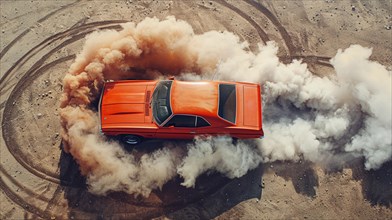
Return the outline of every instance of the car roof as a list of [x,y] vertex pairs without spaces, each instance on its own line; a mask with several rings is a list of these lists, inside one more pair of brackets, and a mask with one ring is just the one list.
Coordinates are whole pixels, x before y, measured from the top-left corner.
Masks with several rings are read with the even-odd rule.
[[174,80],[172,84],[171,93],[171,107],[174,114],[178,114],[195,115],[207,117],[217,117],[218,109],[218,86],[220,82],[214,81],[204,81],[190,82],[180,81]]

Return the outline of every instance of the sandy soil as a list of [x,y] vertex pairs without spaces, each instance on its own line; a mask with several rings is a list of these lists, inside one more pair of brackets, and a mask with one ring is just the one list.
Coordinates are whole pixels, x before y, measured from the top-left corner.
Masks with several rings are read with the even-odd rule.
[[373,48],[372,59],[388,66],[392,65],[392,4],[390,0],[370,1],[355,0],[347,1],[318,0],[314,1],[301,0],[295,1],[235,1],[231,0],[197,1],[101,1],[1,1],[0,2],[1,15],[0,65],[0,110],[1,122],[0,147],[1,153],[0,174],[1,202],[0,219],[43,218],[61,219],[100,218],[167,218],[268,219],[392,219],[392,163],[387,163],[378,171],[365,171],[360,160],[353,161],[342,170],[330,170],[305,162],[264,164],[241,179],[229,180],[216,175],[201,177],[195,189],[185,190],[178,186],[179,179],[168,183],[161,192],[155,192],[147,199],[134,198],[118,193],[103,198],[89,194],[83,184],[83,177],[78,175],[77,167],[70,156],[62,153],[58,112],[64,74],[80,49],[85,35],[97,29],[120,29],[119,24],[126,21],[140,22],[143,18],[155,16],[162,19],[171,14],[191,24],[197,33],[213,30],[227,30],[235,33],[250,43],[252,51],[257,49],[257,43],[274,39],[280,46],[279,55],[282,61],[288,62],[295,58],[302,59],[316,72],[322,74],[332,69],[329,60],[339,48],[347,48],[351,43]]

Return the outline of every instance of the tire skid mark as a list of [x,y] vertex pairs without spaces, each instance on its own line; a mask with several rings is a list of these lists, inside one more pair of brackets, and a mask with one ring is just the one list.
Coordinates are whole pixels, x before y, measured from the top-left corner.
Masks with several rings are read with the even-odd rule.
[[[56,34],[46,39],[29,51],[16,62],[6,73],[1,79],[0,85],[7,83],[4,79],[9,75],[13,73],[26,63],[29,60],[38,52],[56,41],[66,37],[71,37],[52,49],[43,56],[26,71],[16,85],[12,88],[13,90],[7,100],[1,104],[1,108],[5,108],[3,116],[3,125],[2,130],[4,139],[7,147],[10,152],[20,164],[30,172],[40,178],[56,184],[60,184],[58,176],[41,170],[40,167],[36,170],[26,162],[28,158],[23,158],[22,153],[20,153],[20,149],[16,147],[16,143],[10,143],[9,127],[8,118],[13,108],[9,105],[14,98],[19,96],[24,88],[35,79],[34,78],[42,74],[48,69],[55,65],[75,58],[74,54],[62,57],[47,64],[42,66],[49,57],[54,53],[65,46],[82,38],[96,29],[121,29],[120,25],[113,25],[113,23],[123,23],[123,20],[119,20],[96,22],[83,25],[83,19],[81,23],[80,20],[74,27],[69,29],[66,31]],[[37,194],[23,186],[8,174],[7,174],[2,166],[0,166],[0,171],[5,174],[0,177],[0,187],[6,195],[9,198],[28,212],[39,217],[49,219],[52,215],[48,212],[53,209],[54,205],[46,207],[46,211],[36,207],[24,201],[24,199],[12,191],[5,183],[2,178],[5,177],[9,179],[11,183],[32,197],[36,198],[49,203],[49,199],[41,195]],[[51,201],[58,200],[60,199],[61,188],[59,185]],[[10,86],[7,90],[11,89]]]
[[[31,49],[32,50],[27,53],[32,53],[33,54],[29,55],[30,57],[27,57],[27,54],[26,54],[11,67],[6,73],[3,77],[4,78],[12,72],[15,68],[19,68],[24,64],[33,56],[37,53],[33,53],[33,50],[39,50],[39,47]],[[11,89],[14,84],[11,84],[7,83],[9,80],[5,82],[4,81],[0,81],[0,87],[3,85],[5,87],[0,88],[0,91],[4,93],[4,92],[9,90],[10,89]],[[119,29],[122,27],[118,25],[110,25],[112,26],[107,26],[99,28],[97,28],[101,30],[104,29]],[[94,31],[95,29],[91,30],[88,30],[84,32],[81,33],[84,33],[79,35],[82,37]],[[55,40],[47,42],[46,42],[45,46],[47,46],[53,43]],[[19,80],[23,79],[23,77],[21,78],[19,78],[16,76]],[[0,107],[1,109],[3,106],[3,104],[1,104]],[[42,41],[41,45],[43,43]],[[22,60],[23,58],[23,62]]]
[[[74,34],[75,33],[81,33],[86,32],[90,33],[96,29],[90,30],[90,28],[95,28],[98,26],[110,25],[114,23],[123,23],[127,21],[123,20],[109,20],[107,21],[93,22],[84,25],[69,29],[63,32],[58,33],[49,37],[34,47],[30,50],[15,63],[0,79],[0,87],[2,88],[4,84],[8,83],[4,79],[17,67],[23,65],[29,58],[35,54],[34,51],[38,51],[47,46],[58,40],[63,38]],[[112,26],[108,26],[110,27],[100,27],[103,28],[115,28]],[[2,90],[1,88],[0,91]]]
[[304,55],[295,55],[297,56],[292,56],[293,59],[299,59],[304,58],[314,60],[314,61],[319,60],[325,61],[329,62],[329,61],[332,57],[319,56],[311,55],[306,56]]
[[[5,107],[3,115],[3,127],[2,131],[4,140],[9,151],[14,157],[18,162],[20,164],[26,169],[33,174],[48,181],[53,182],[59,184],[58,175],[39,169],[34,169],[30,164],[30,159],[25,156],[16,142],[12,137],[12,135],[7,134],[6,131],[11,130],[10,127],[11,123],[9,123],[12,112],[12,108],[9,101],[7,101]],[[9,100],[15,100],[20,94],[18,91],[25,89],[34,78],[45,72],[49,68],[62,62],[73,59],[76,55],[69,55],[69,56],[61,58],[50,63],[44,66],[36,71],[28,71],[27,73],[15,87],[14,91],[12,93],[9,98]]]
[[86,16],[85,18],[84,18],[80,20],[70,27],[70,29],[71,29],[84,25],[88,19]]
[[292,42],[291,37],[288,33],[286,29],[282,26],[278,19],[265,7],[261,4],[253,0],[244,0],[245,2],[254,7],[258,10],[263,14],[273,23],[280,33],[288,49],[289,55],[292,56],[296,53],[296,48]]
[[[47,64],[43,67],[42,67],[38,70],[35,72],[44,71],[57,64],[62,62],[66,62],[66,61],[74,59],[77,56],[73,55],[69,55],[65,57],[63,57],[58,59],[53,61],[53,62]],[[3,122],[2,126],[5,126],[3,125],[8,124],[18,118],[13,118],[15,119],[9,119],[6,121],[3,120]],[[2,109],[5,107],[7,100],[5,100],[1,103],[0,104],[0,109]],[[3,90],[3,92],[5,92],[11,89],[14,89],[14,87],[9,87]],[[34,77],[37,77],[35,73]],[[24,79],[26,78],[21,78]]]
[[334,68],[333,67],[330,62],[331,57],[315,56],[311,55],[307,56],[301,55],[297,55],[299,56],[293,56],[289,57],[285,56],[280,56],[279,59],[284,63],[290,63],[294,60],[302,60],[302,62],[310,64],[313,64],[325,66],[330,68]]
[[[105,21],[103,22],[96,22],[74,28],[71,33],[80,33],[76,31],[82,28],[85,29],[85,26],[94,27],[94,30],[89,30],[74,36],[58,45],[47,53],[32,66],[22,77],[14,88],[5,104],[5,108],[3,116],[3,124],[2,133],[8,149],[17,161],[31,173],[39,177],[54,183],[59,184],[60,182],[57,174],[40,169],[33,168],[28,162],[29,160],[20,150],[15,142],[7,132],[9,129],[10,124],[4,122],[8,122],[11,116],[12,110],[12,100],[14,100],[20,95],[20,91],[24,89],[34,78],[43,73],[49,68],[57,64],[74,58],[74,55],[72,55],[58,59],[40,68],[44,63],[46,59],[58,50],[70,43],[71,43],[82,38],[87,34],[95,30],[97,26],[102,24],[104,25],[113,23],[113,21]],[[36,50],[41,48],[42,45],[49,45],[53,41],[61,38],[61,35],[65,36],[69,36],[70,30],[69,30],[50,37],[31,50],[23,57],[20,59],[25,59],[24,62],[16,62],[18,63],[12,67],[15,68],[19,65],[23,65],[32,56]],[[98,27],[98,29],[115,28],[122,28],[118,25],[110,25],[108,26]],[[12,73],[8,70],[8,74]]]
[[242,11],[238,8],[228,3],[227,1],[223,0],[213,0],[216,2],[230,9],[239,15],[251,24],[256,30],[264,43],[268,42],[270,40],[267,34],[251,17]]
[[[38,52],[34,52],[36,51],[40,51],[42,46],[43,47],[53,44],[56,40],[60,39],[60,37],[57,37],[58,34],[56,34],[56,39],[52,39],[55,35],[46,39],[38,45],[33,48],[29,51],[16,62],[4,75],[0,80],[0,93],[4,93],[10,89],[11,89],[14,84],[12,84],[8,83],[11,78],[6,81],[5,80],[6,77],[11,74],[12,71],[17,70],[24,64],[33,56]],[[119,25],[108,25],[110,26],[106,26],[98,28],[98,29],[102,30],[103,29],[119,29],[122,27]],[[84,35],[86,35],[94,31],[95,29],[91,30],[84,30],[79,32],[80,33],[84,33]],[[84,27],[86,26],[81,26],[76,30],[72,30],[72,33],[77,33],[79,29]],[[65,37],[67,37],[71,35],[67,32]],[[0,106],[0,108],[3,108],[3,102]],[[16,78],[20,79],[16,74]]]
[[[31,26],[11,41],[0,53],[0,59],[4,56],[13,45],[29,32],[30,32],[31,28],[35,27],[33,26],[35,25]],[[42,19],[37,20],[37,23],[43,22],[53,15],[59,12],[60,11],[68,8],[79,2],[80,0],[74,2],[60,7],[59,9],[55,10],[41,18]]]
[[5,213],[4,214],[0,213],[0,219],[11,219],[11,216],[14,215],[15,209],[12,209],[10,210]]
[[[18,16],[12,18],[7,20],[7,21],[0,23],[0,25],[5,25],[8,21],[12,21],[22,17],[26,15],[31,13],[35,13],[41,10],[46,10],[46,8],[52,8],[49,6],[45,6],[47,7],[43,7],[37,8],[37,10],[27,12]],[[79,2],[82,0],[77,0],[77,1],[73,3],[69,3],[72,4],[73,4],[77,2]],[[62,5],[64,6],[59,6],[62,7],[66,7],[69,5]]]
[[24,201],[24,199],[14,193],[11,189],[7,187],[3,180],[3,178],[4,177],[0,176],[0,187],[8,198],[9,198],[18,205],[24,210],[36,215],[37,215],[42,218],[47,219],[51,218],[50,217],[50,216],[44,213],[45,212],[37,207],[36,207],[31,204]]
[[24,36],[28,33],[30,32],[30,31],[31,26],[30,28],[29,28],[24,31],[10,42],[0,53],[0,59],[5,55],[12,46]]
[[44,212],[48,213],[52,213],[52,210],[57,206],[59,201],[62,199],[61,195],[63,194],[61,193],[63,189],[60,185],[58,185],[51,199],[49,200],[47,204],[48,204]]
[[[247,3],[254,7],[269,19],[275,26],[278,30],[284,41],[290,56],[280,57],[283,62],[288,62],[286,63],[292,62],[293,59],[301,59],[307,63],[316,64],[328,67],[332,67],[329,61],[332,57],[316,56],[294,55],[296,51],[296,48],[293,43],[291,37],[286,30],[280,23],[278,19],[265,7],[259,3],[252,0],[243,0]],[[270,40],[268,36],[260,26],[249,16],[238,8],[230,4],[225,0],[213,0],[216,2],[230,9],[238,14],[250,23],[257,31],[262,40],[266,42]]]
[[[6,131],[11,130],[10,127],[11,125],[10,120],[12,112],[12,105],[11,101],[7,101],[5,105],[5,109],[3,115],[3,127],[2,131],[4,140],[9,151],[19,163],[26,169],[30,172],[39,177],[52,182],[59,184],[58,174],[46,171],[39,168],[35,168],[35,169],[31,166],[30,159],[25,156],[16,142],[12,137],[12,135],[7,134]],[[14,100],[19,97],[22,91],[38,76],[42,74],[51,67],[63,62],[74,59],[76,55],[70,55],[65,57],[58,59],[38,69],[37,69],[33,65],[32,70],[27,71],[25,76],[21,78],[21,79],[14,89],[8,100]],[[44,56],[41,60],[47,59]],[[52,50],[52,51],[56,51],[56,48]]]
[[1,165],[0,167],[0,171],[2,174],[1,178],[2,177],[7,177],[12,184],[16,186],[21,190],[22,190],[27,194],[32,197],[37,198],[38,198],[43,201],[49,201],[49,199],[39,194],[37,194],[26,187],[22,185],[18,182],[8,173],[7,172]]

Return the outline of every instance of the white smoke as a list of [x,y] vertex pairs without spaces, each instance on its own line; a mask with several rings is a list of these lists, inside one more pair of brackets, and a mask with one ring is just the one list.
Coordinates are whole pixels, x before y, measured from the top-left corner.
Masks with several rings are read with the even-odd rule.
[[340,80],[340,85],[346,87],[349,91],[353,101],[357,105],[359,105],[361,110],[364,115],[363,125],[357,134],[353,135],[351,143],[347,144],[345,148],[346,151],[353,152],[365,156],[366,160],[365,166],[368,170],[380,167],[383,163],[391,159],[392,153],[392,86],[391,71],[381,64],[369,60],[372,50],[368,48],[364,48],[358,45],[354,45],[344,51],[339,50],[336,56],[331,61],[336,71],[337,75]]
[[[287,65],[278,61],[277,48],[274,43],[270,42],[265,46],[260,46],[260,53],[245,61],[236,58],[227,63],[223,63],[218,67],[220,75],[225,79],[259,82],[264,85],[264,126],[266,138],[259,145],[264,161],[287,160],[297,160],[301,157],[316,162],[320,162],[332,156],[334,151],[343,152],[350,152],[357,156],[364,156],[366,160],[365,167],[369,169],[376,169],[391,158],[392,154],[391,137],[391,94],[391,72],[380,64],[369,60],[371,49],[353,45],[344,51],[340,50],[331,62],[336,72],[324,77],[320,77],[310,72],[305,64],[295,61]],[[239,64],[235,70],[235,62]],[[236,74],[232,74],[233,67]]]
[[[314,74],[308,70],[307,65],[297,60],[289,64],[281,63],[277,55],[278,48],[274,42],[269,42],[265,45],[259,45],[259,52],[255,53],[250,52],[247,42],[240,42],[239,37],[229,32],[212,31],[197,35],[188,23],[169,17],[161,21],[155,18],[147,18],[138,24],[126,23],[121,31],[99,31],[88,36],[82,51],[77,57],[64,79],[64,94],[62,100],[61,120],[63,129],[62,134],[65,150],[71,153],[79,164],[83,175],[86,175],[89,188],[93,193],[102,194],[112,191],[123,191],[131,194],[148,196],[151,190],[160,188],[169,180],[179,174],[184,180],[183,185],[187,187],[194,186],[199,175],[206,172],[219,172],[231,178],[239,177],[262,162],[281,160],[295,161],[303,158],[317,163],[330,164],[334,161],[344,161],[347,155],[351,157],[365,157],[367,169],[376,169],[391,158],[391,71],[380,64],[369,60],[371,49],[355,45],[343,51],[339,50],[331,62],[336,70],[323,77]],[[104,80],[111,79],[140,78],[147,79],[158,78],[165,75],[176,75],[180,78],[189,80],[212,79],[255,82],[263,85],[263,126],[266,138],[262,140],[239,141],[234,145],[230,137],[196,138],[193,143],[186,146],[177,146],[167,143],[165,147],[138,157],[123,150],[118,143],[107,140],[98,133],[97,113],[90,110],[90,104],[98,98]],[[144,74],[133,72],[132,68],[146,69]]]
[[207,171],[217,171],[225,175],[230,178],[240,177],[246,174],[248,170],[256,168],[262,159],[259,154],[255,152],[257,150],[250,143],[246,143],[242,141],[235,145],[232,142],[231,138],[225,137],[217,137],[213,138],[209,137],[205,139],[196,138],[193,144],[188,145],[188,154],[182,161],[181,165],[177,168],[177,173],[185,179],[182,185],[189,187],[194,186],[197,177]]

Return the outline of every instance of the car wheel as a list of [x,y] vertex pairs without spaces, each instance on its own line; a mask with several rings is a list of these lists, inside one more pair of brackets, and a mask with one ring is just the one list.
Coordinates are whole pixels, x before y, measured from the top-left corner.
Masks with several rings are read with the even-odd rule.
[[142,137],[134,135],[128,134],[126,135],[121,136],[121,141],[126,144],[131,145],[136,145],[142,142]]
[[238,143],[238,138],[234,137],[232,137],[232,143],[233,145],[237,145]]

